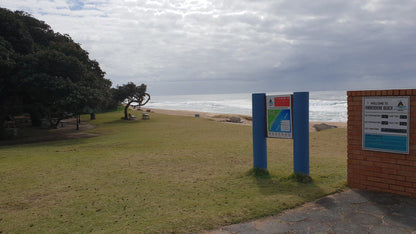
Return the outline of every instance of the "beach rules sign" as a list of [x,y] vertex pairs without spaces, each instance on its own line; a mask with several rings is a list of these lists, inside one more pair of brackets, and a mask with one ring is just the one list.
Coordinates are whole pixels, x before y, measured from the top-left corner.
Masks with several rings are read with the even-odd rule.
[[294,92],[293,94],[285,95],[267,95],[264,93],[252,93],[252,114],[253,122],[252,126],[253,134],[253,164],[254,168],[267,169],[267,137],[293,139],[293,161],[294,173],[309,175],[309,92]]
[[272,95],[266,96],[267,116],[267,137],[275,138],[279,138],[292,139],[292,95]]
[[397,96],[391,97],[385,96],[383,97],[363,97],[363,149],[368,150],[398,153],[409,154],[409,96]]

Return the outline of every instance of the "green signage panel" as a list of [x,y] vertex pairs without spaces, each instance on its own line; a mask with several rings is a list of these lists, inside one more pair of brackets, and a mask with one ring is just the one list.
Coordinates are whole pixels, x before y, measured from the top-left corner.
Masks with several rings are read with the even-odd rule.
[[291,105],[292,107],[291,95],[272,95],[266,96],[267,116],[267,137],[276,138],[283,138],[292,139],[292,114]]

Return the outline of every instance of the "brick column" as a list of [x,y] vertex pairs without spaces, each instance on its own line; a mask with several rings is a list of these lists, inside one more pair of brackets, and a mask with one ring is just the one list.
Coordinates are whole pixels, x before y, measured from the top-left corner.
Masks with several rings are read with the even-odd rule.
[[[347,91],[348,101],[348,169],[348,185],[352,188],[387,192],[409,196],[416,197],[416,89],[408,89],[404,90]],[[364,150],[362,146],[363,104],[363,97],[375,97],[377,96],[410,96],[409,143],[409,154],[402,154]]]

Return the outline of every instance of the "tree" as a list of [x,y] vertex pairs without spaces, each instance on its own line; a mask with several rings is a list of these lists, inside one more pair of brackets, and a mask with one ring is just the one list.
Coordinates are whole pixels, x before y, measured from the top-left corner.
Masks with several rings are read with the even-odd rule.
[[0,117],[0,129],[6,116],[29,112],[32,118],[32,123],[40,124],[40,118],[57,119],[54,123],[55,127],[68,113],[79,114],[102,110],[111,103],[111,81],[105,78],[105,73],[101,69],[98,62],[90,59],[87,51],[83,50],[79,44],[73,41],[70,36],[54,32],[45,22],[37,20],[27,13],[20,11],[13,12],[0,7],[0,102],[1,106]]
[[124,110],[124,119],[128,120],[128,109],[130,105],[134,102],[138,103],[139,109],[142,105],[143,106],[149,102],[150,100],[150,95],[146,92],[147,86],[144,84],[139,85],[141,86],[137,86],[132,82],[130,82],[119,87],[118,85],[116,89],[113,89],[113,95],[114,97],[117,101],[126,103]]

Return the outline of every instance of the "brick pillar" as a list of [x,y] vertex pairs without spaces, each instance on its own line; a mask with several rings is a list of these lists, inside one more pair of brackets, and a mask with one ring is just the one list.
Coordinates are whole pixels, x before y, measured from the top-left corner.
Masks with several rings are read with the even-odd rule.
[[[367,190],[387,192],[409,196],[416,197],[416,89],[408,89],[404,90],[391,90],[347,91],[348,101],[348,146],[347,150],[348,154],[348,185],[352,188]],[[362,146],[363,104],[363,97],[376,97],[378,96],[410,96],[409,143],[409,154],[403,154],[364,150]]]

